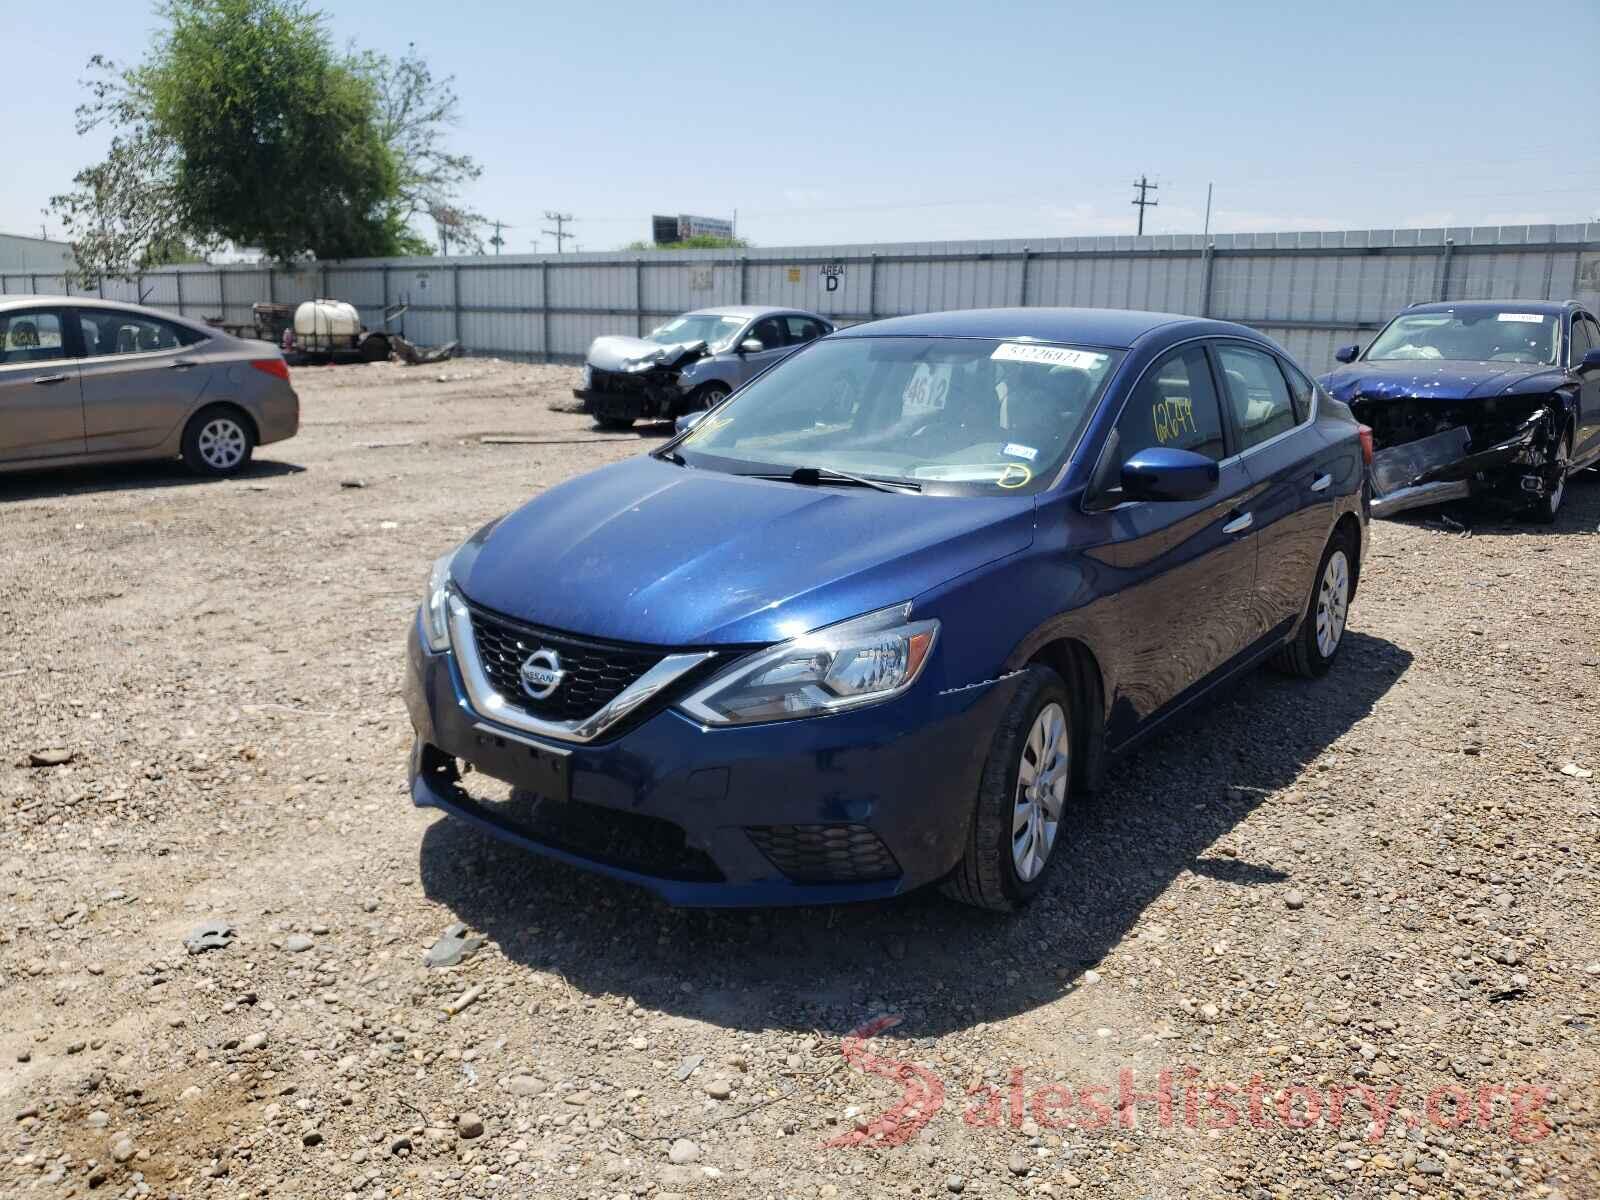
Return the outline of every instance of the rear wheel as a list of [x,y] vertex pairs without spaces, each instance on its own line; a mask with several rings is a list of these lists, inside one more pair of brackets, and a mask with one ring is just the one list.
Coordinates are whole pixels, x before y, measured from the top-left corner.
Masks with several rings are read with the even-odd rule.
[[1055,855],[1068,814],[1075,746],[1074,707],[1065,682],[1050,668],[1036,665],[1026,669],[1022,683],[1002,719],[985,766],[963,859],[942,886],[946,894],[965,903],[995,911],[1010,911],[1028,902],[1040,889]]
[[223,406],[216,406],[202,411],[190,420],[182,439],[182,455],[189,468],[199,474],[218,477],[235,474],[250,463],[255,443],[254,433],[249,421],[235,409]]
[[1340,531],[1330,539],[1318,567],[1317,580],[1308,609],[1293,640],[1273,658],[1273,665],[1283,671],[1308,678],[1319,677],[1328,671],[1342,644],[1353,590],[1356,549],[1347,531]]
[[1551,524],[1556,521],[1564,498],[1567,478],[1570,467],[1572,447],[1572,435],[1569,430],[1558,442],[1550,467],[1555,478],[1546,496],[1534,503],[1529,511],[1531,518],[1540,523]]

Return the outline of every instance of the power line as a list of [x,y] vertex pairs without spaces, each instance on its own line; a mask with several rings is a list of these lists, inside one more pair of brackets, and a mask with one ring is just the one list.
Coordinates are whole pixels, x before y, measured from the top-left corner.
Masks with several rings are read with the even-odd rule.
[[1147,193],[1158,189],[1158,185],[1149,182],[1145,176],[1141,175],[1140,179],[1134,182],[1133,186],[1139,190],[1139,197],[1130,203],[1139,208],[1137,235],[1142,236],[1144,232],[1145,208],[1160,206],[1158,201],[1147,199]]
[[565,224],[575,221],[573,214],[568,213],[564,214],[554,210],[545,210],[544,217],[555,224],[555,229],[543,229],[542,233],[555,238],[558,255],[563,251],[565,239],[575,238],[575,234],[563,232]]

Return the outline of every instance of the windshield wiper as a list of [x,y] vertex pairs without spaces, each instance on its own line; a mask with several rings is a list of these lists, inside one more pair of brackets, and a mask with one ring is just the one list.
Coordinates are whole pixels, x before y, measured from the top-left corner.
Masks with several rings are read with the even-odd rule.
[[891,493],[913,493],[922,491],[921,485],[910,481],[887,481],[827,468],[801,466],[787,474],[765,473],[752,476],[759,478],[784,481],[813,486],[825,483],[853,485]]
[[656,452],[655,457],[679,466],[687,466],[687,461],[677,451],[669,449],[666,449]]

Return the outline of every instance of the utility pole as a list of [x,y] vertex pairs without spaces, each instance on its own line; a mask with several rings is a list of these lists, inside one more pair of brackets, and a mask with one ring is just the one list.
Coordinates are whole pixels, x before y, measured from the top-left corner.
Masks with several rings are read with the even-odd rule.
[[501,253],[501,249],[504,244],[504,240],[501,233],[503,228],[514,228],[501,221],[497,220],[493,222],[494,234],[488,241],[492,245],[497,256]]
[[1204,232],[1203,237],[1209,237],[1209,228],[1212,210],[1213,183],[1208,183],[1208,187],[1205,218]]
[[1137,233],[1142,237],[1144,229],[1145,208],[1158,206],[1158,201],[1147,199],[1147,192],[1158,190],[1158,185],[1149,182],[1146,177],[1142,176],[1133,185],[1139,192],[1138,198],[1130,202],[1139,208],[1138,226]]
[[545,218],[553,222],[557,228],[541,230],[544,234],[555,237],[558,254],[563,252],[565,239],[575,238],[575,234],[564,232],[564,225],[574,221],[574,216],[569,213],[565,214],[555,211],[547,210],[544,214]]

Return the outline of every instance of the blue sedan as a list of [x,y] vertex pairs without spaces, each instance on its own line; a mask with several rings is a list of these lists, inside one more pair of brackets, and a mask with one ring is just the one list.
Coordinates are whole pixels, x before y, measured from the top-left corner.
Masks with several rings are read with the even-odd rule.
[[881,321],[820,338],[742,388],[657,451],[566,482],[489,525],[435,564],[410,641],[406,697],[416,736],[410,763],[411,797],[537,853],[644,885],[675,904],[804,904],[880,898],[939,880],[960,901],[1009,911],[1038,893],[1085,794],[1099,785],[1108,760],[1265,659],[1302,676],[1322,676],[1336,660],[1367,545],[1369,433],[1266,337],[1238,325],[1164,314],[1033,308],[946,313]]

